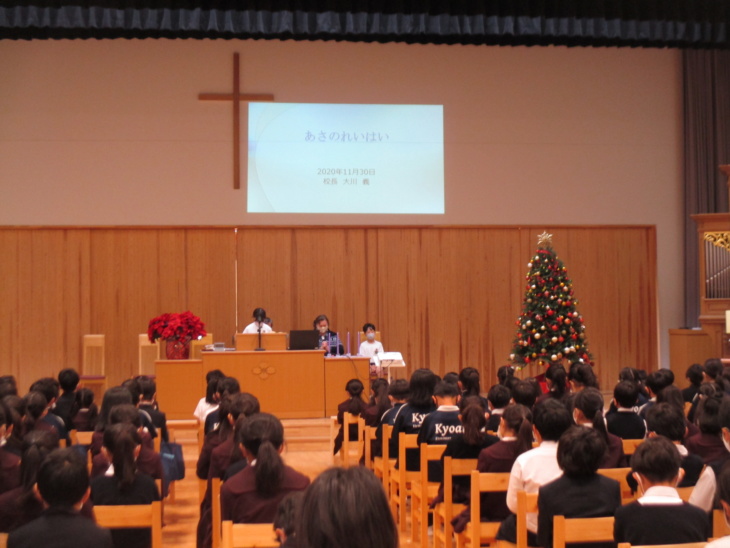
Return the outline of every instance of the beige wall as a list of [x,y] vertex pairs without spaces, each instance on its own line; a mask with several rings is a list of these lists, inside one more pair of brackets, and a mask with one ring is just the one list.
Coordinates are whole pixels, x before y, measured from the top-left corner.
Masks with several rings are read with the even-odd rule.
[[[666,329],[679,326],[682,318],[681,61],[676,50],[517,48],[246,41],[68,41],[0,42],[0,225],[317,225],[321,224],[574,225],[629,224],[656,225],[661,362],[668,365]],[[231,190],[231,106],[198,102],[198,92],[231,90],[231,53],[241,52],[243,91],[275,93],[276,100],[288,102],[439,103],[444,104],[446,205],[445,216],[246,215],[245,192]],[[558,253],[565,244],[554,242]]]

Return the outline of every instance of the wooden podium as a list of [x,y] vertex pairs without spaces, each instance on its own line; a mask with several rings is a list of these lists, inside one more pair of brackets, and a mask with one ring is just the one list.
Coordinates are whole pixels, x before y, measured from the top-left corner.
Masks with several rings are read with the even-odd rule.
[[337,414],[337,405],[346,399],[345,386],[350,379],[359,378],[365,386],[369,386],[369,359],[361,357],[341,357],[325,358],[321,350],[305,351],[268,351],[202,352],[202,360],[160,360],[156,361],[157,396],[161,407],[170,419],[190,419],[198,402],[205,394],[205,373],[213,369],[220,369],[227,375],[238,379],[242,391],[252,393],[259,399],[262,411],[271,413],[280,418],[321,418]]
[[[287,333],[273,333],[261,333],[261,346],[266,350],[287,350]],[[253,351],[258,348],[259,338],[259,334],[253,334],[237,333],[235,336],[235,347],[237,351]]]

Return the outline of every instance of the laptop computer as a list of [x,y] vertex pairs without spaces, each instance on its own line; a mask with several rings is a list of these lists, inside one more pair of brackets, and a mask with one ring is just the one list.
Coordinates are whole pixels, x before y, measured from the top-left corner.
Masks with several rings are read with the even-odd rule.
[[311,350],[319,348],[319,332],[311,329],[309,330],[291,330],[289,336],[289,350]]

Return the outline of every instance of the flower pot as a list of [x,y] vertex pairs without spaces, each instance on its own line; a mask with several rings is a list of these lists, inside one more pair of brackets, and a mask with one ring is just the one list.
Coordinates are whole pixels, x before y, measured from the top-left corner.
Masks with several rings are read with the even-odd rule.
[[166,356],[168,360],[179,359],[189,359],[190,347],[190,341],[186,340],[182,341],[177,339],[166,339]]

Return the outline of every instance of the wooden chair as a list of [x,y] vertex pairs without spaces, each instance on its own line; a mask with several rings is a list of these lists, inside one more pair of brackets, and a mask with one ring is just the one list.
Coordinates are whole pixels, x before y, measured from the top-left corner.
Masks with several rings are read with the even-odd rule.
[[444,459],[444,500],[435,507],[433,511],[433,542],[434,548],[450,547],[452,543],[453,528],[451,522],[454,516],[462,511],[466,508],[466,504],[453,504],[453,485],[455,477],[471,476],[472,471],[475,471],[477,466],[477,459],[454,459],[448,455]]
[[222,520],[220,496],[221,488],[221,481],[218,477],[211,479],[211,492],[212,536],[212,548],[219,548],[221,545],[221,534]]
[[412,483],[411,490],[411,539],[412,543],[420,542],[424,545],[427,541],[428,525],[429,505],[438,493],[440,482],[430,482],[428,478],[428,471],[430,462],[439,462],[447,446],[439,443],[439,445],[422,443],[420,447],[420,465],[419,478]]
[[618,481],[620,485],[622,505],[629,503],[637,499],[639,494],[632,493],[631,488],[628,483],[627,477],[631,472],[631,468],[626,467],[624,468],[618,468],[600,469],[596,471],[602,475]]
[[614,517],[574,518],[567,518],[558,514],[553,521],[553,548],[566,548],[566,543],[581,542],[613,542],[614,536]]
[[112,529],[117,528],[151,528],[151,535],[152,539],[151,548],[162,548],[162,509],[160,501],[156,501],[148,505],[128,505],[110,506],[100,505],[94,506],[94,512],[97,524],[100,526]]
[[7,547],[8,533],[0,533],[0,548],[5,548]]
[[481,493],[506,493],[508,488],[510,473],[481,473],[475,469],[471,473],[470,502],[470,522],[464,532],[457,535],[457,546],[462,547],[468,545],[473,548],[477,548],[484,543],[493,544],[501,522],[481,522]]
[[632,545],[629,543],[618,543],[617,548],[704,548],[707,544],[707,542],[697,542],[693,543],[668,544],[660,545],[654,545],[648,546]]
[[[342,427],[344,435],[342,447],[340,452],[343,467],[347,467],[359,464],[359,460],[362,454],[361,452],[363,443],[363,438],[361,432],[360,420],[362,420],[362,427],[364,427],[364,419],[350,413],[344,413]],[[350,424],[358,426],[358,440],[350,440],[349,431]],[[350,454],[355,450],[355,455]]]
[[336,465],[334,450],[335,439],[339,430],[339,424],[336,416],[330,416],[330,443],[329,454],[332,455],[332,465]]
[[730,528],[726,522],[724,512],[722,509],[715,509],[712,513],[712,524],[713,530],[712,534],[713,538],[717,539],[726,536],[730,535]]
[[[376,438],[376,428],[371,426],[363,425],[364,453],[364,466],[375,473],[374,464],[374,458],[372,454],[372,443]],[[376,477],[381,478],[382,476],[382,465],[379,469],[379,473],[376,473]],[[363,423],[364,425],[364,418]]]
[[537,513],[538,509],[538,493],[527,493],[524,491],[519,491],[517,494],[516,533],[516,545],[505,541],[497,541],[497,548],[528,548],[528,540],[527,513]]
[[636,449],[645,439],[623,439],[623,444],[624,454],[628,457],[634,453]]
[[278,548],[280,545],[275,535],[272,523],[256,524],[235,524],[231,521],[224,521],[222,524],[222,548]]
[[401,432],[399,435],[399,445],[398,468],[393,470],[389,477],[390,485],[389,489],[391,509],[400,531],[404,534],[406,529],[407,507],[407,502],[411,494],[411,483],[419,479],[419,471],[406,471],[406,449],[418,449],[417,434],[408,434]]
[[382,456],[373,458],[373,470],[377,478],[380,477],[386,493],[389,493],[390,481],[390,475],[396,461],[396,459],[390,459],[390,440],[392,435],[393,427],[394,426],[386,424],[382,426]]
[[79,386],[91,388],[94,393],[96,401],[101,401],[106,388],[105,363],[105,335],[101,334],[88,334],[82,336],[82,362]]
[[160,359],[160,344],[159,339],[154,342],[150,342],[147,332],[138,335],[138,375],[155,375],[155,361]]
[[683,487],[681,488],[677,487],[676,489],[680,497],[683,501],[688,502],[694,488],[694,486],[691,486],[687,487]]

